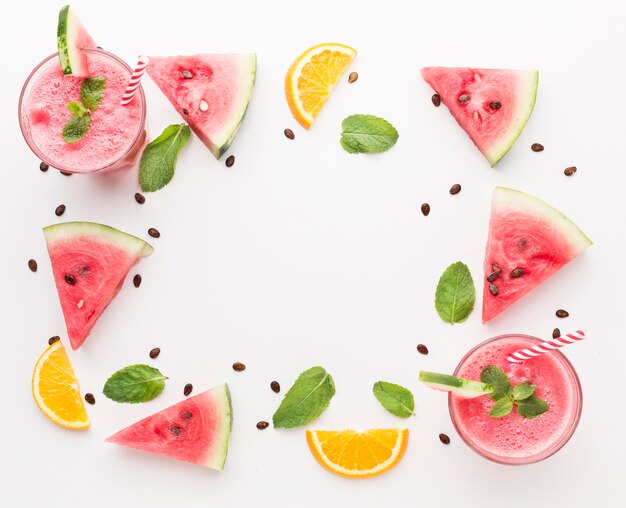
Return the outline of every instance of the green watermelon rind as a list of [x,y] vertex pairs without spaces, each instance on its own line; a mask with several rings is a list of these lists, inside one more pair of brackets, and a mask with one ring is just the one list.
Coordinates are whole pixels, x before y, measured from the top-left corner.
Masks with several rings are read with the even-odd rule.
[[228,386],[225,382],[224,384],[214,388],[211,392],[220,412],[223,417],[222,424],[216,441],[217,445],[205,463],[206,467],[218,470],[223,470],[227,458],[230,434],[232,429],[232,400]]
[[46,241],[49,245],[53,245],[58,242],[83,237],[87,237],[96,238],[106,243],[112,244],[132,254],[141,257],[149,256],[155,250],[152,246],[143,240],[135,236],[128,234],[109,226],[97,223],[76,221],[55,224],[47,226],[43,228],[44,234]]
[[463,398],[475,398],[492,393],[495,390],[493,386],[479,381],[475,381],[444,374],[426,371],[420,371],[419,376],[419,380],[430,388],[440,391],[444,391],[452,393],[457,396]]
[[572,244],[578,253],[593,244],[593,243],[582,230],[560,211],[544,201],[536,197],[521,191],[505,187],[496,187],[493,192],[492,204],[494,211],[494,216],[502,214],[504,210],[512,210],[532,215],[546,221],[561,232]]
[[525,71],[526,79],[525,86],[521,87],[523,91],[518,101],[519,107],[517,113],[516,121],[511,126],[508,131],[494,147],[484,154],[491,166],[495,167],[498,163],[510,149],[521,134],[525,127],[534,109],[537,94],[539,75],[537,70]]

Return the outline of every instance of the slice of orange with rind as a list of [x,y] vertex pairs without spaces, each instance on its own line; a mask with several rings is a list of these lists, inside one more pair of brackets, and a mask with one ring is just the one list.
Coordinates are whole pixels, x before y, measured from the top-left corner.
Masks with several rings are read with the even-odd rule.
[[32,392],[34,400],[41,411],[53,422],[63,427],[76,430],[83,430],[90,427],[90,423],[80,392],[79,385],[68,357],[61,341],[57,340],[45,350],[35,365],[32,380]]
[[322,107],[329,98],[334,87],[357,54],[355,49],[343,44],[335,43],[324,43],[312,47],[303,52],[291,65],[286,75],[285,82],[285,91],[288,104],[295,119],[306,129],[310,127]]
[[387,428],[389,429],[372,429],[361,432],[350,430],[337,431],[307,430],[306,437],[310,450],[318,462],[326,469],[335,474],[350,478],[364,478],[377,476],[387,471],[396,465],[404,455],[408,441],[408,429]]

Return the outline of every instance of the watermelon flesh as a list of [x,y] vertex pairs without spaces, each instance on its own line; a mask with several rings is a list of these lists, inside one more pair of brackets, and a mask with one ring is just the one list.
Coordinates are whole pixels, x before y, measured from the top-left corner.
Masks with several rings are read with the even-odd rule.
[[129,269],[143,257],[153,253],[153,248],[141,239],[104,225],[86,222],[69,222],[44,227],[44,234],[60,301],[64,316],[71,346],[75,350],[79,348],[85,340],[99,317],[121,288]]
[[568,263],[592,243],[586,235],[562,213],[543,201],[526,193],[504,187],[496,187],[493,193],[490,225],[484,264],[485,279],[484,284],[482,321],[487,322],[528,293]]
[[523,130],[534,108],[538,83],[538,72],[534,70],[530,71],[490,69],[427,67],[421,70],[422,76],[440,97],[460,126],[464,129],[493,168],[509,150]]
[[57,42],[59,59],[63,74],[84,77],[89,77],[89,73],[87,57],[83,49],[88,48],[96,48],[96,43],[86,30],[79,19],[68,4],[60,9],[57,31]]
[[200,54],[192,56],[151,57],[147,72],[190,127],[209,149],[217,159],[228,149],[238,130],[246,112],[253,90],[256,72],[256,54]]
[[227,456],[228,446],[232,423],[232,409],[228,386],[224,384],[210,390],[189,398],[129,426],[106,439],[107,442],[168,457],[213,469],[222,470]]

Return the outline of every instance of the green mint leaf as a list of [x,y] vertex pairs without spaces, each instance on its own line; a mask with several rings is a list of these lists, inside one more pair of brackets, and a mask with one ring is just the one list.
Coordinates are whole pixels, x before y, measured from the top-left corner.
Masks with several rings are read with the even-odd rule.
[[80,95],[80,99],[82,103],[88,110],[93,111],[97,110],[103,99],[106,86],[106,80],[104,76],[96,76],[96,77],[84,79],[81,85]]
[[494,418],[498,418],[506,416],[512,412],[513,406],[513,401],[508,397],[503,397],[496,401],[489,412],[489,416]]
[[531,396],[523,400],[517,401],[517,411],[522,417],[531,419],[536,417],[546,412],[549,408],[549,404],[543,400],[535,396]]
[[470,272],[467,266],[461,262],[457,262],[450,265],[444,272],[439,280],[436,290],[435,299],[435,307],[441,319],[452,324],[465,321],[472,311],[475,303],[475,289],[473,280]]
[[513,389],[512,395],[515,401],[521,401],[526,399],[533,395],[534,391],[536,390],[536,386],[533,385],[529,382],[524,382],[516,385]]
[[327,407],[335,393],[335,387],[331,376],[321,367],[317,366],[304,371],[285,395],[280,405],[273,416],[273,424],[275,428],[292,428],[304,425],[318,418]]
[[146,402],[155,398],[164,390],[166,377],[157,369],[144,364],[138,364],[126,367],[116,372],[106,381],[103,392],[106,397],[117,402],[134,403]]
[[374,153],[387,151],[396,143],[399,135],[396,129],[386,120],[375,116],[359,114],[355,114],[344,119],[342,123],[342,132],[340,141],[343,148],[350,153]]
[[73,101],[67,104],[67,108],[74,116],[78,116],[81,117],[88,113],[89,111],[79,102]]
[[147,192],[153,192],[158,190],[168,184],[174,175],[177,158],[179,153],[190,137],[190,129],[188,125],[184,124],[175,124],[167,127],[160,136],[146,146],[140,160],[139,171],[139,181],[142,191]]
[[378,381],[373,386],[373,391],[374,395],[384,408],[391,413],[402,418],[407,418],[415,415],[414,410],[415,404],[413,394],[407,389],[399,385],[382,381]]
[[84,137],[88,130],[91,120],[91,115],[85,115],[83,116],[72,116],[66,123],[62,132],[62,139],[68,143],[75,143]]
[[480,378],[482,382],[494,386],[494,391],[489,395],[492,399],[497,400],[508,395],[511,388],[509,379],[501,369],[493,365],[489,365],[482,370]]

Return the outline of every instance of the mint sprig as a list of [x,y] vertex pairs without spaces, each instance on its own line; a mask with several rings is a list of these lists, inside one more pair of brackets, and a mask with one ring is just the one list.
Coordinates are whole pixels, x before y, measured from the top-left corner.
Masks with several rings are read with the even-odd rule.
[[191,131],[188,125],[184,124],[174,124],[165,128],[162,134],[153,141],[146,145],[141,157],[140,161],[138,178],[141,189],[145,192],[153,192],[162,188],[170,182],[174,175],[177,159],[180,152],[190,138]]
[[73,116],[65,123],[62,133],[62,139],[68,143],[75,143],[85,136],[89,128],[91,121],[91,113],[98,109],[103,99],[106,86],[106,78],[103,76],[96,76],[96,77],[84,79],[81,84],[80,97],[80,102],[76,101],[72,101],[67,104],[67,108]]
[[537,387],[527,381],[517,384],[512,388],[509,380],[505,373],[499,368],[493,365],[488,365],[481,373],[481,382],[493,385],[495,389],[489,396],[496,401],[489,413],[490,417],[498,418],[506,416],[516,407],[519,415],[525,418],[532,419],[546,412],[549,408],[549,404],[545,401],[533,395]]
[[[435,308],[442,320],[451,324],[458,323],[465,321],[473,310],[475,302],[475,286],[469,268],[463,263],[459,261],[448,266],[440,278],[436,289],[435,298]],[[489,384],[494,383],[483,381]]]
[[106,382],[103,391],[104,395],[108,398],[117,402],[134,404],[151,400],[158,396],[164,390],[166,377],[157,369],[144,364],[138,364],[125,367],[112,374]]
[[408,389],[393,383],[382,381],[378,381],[373,386],[373,393],[376,398],[385,409],[391,413],[402,418],[407,418],[411,416],[415,416],[414,409],[415,407],[414,396]]
[[342,147],[349,153],[377,153],[386,151],[392,147],[397,142],[399,135],[397,130],[385,119],[370,115],[359,114],[355,114],[344,119],[342,123],[342,131],[340,141]]

